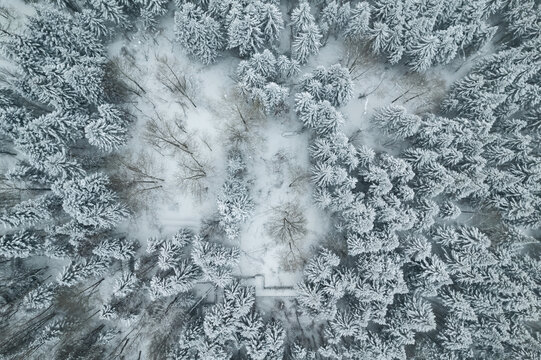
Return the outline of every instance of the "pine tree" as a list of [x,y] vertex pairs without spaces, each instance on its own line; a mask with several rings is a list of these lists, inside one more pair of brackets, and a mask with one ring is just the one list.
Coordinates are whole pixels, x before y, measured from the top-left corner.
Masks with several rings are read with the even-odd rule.
[[284,55],[280,55],[277,59],[277,65],[279,74],[282,79],[288,79],[296,76],[300,71],[300,66],[298,62],[294,59],[290,59]]
[[125,144],[127,132],[125,127],[119,124],[112,124],[104,118],[98,118],[85,127],[85,136],[90,144],[106,152],[112,152],[118,149]]
[[116,0],[90,0],[91,5],[94,7],[101,17],[116,24],[120,24],[128,20],[123,8],[120,2]]
[[200,272],[197,266],[193,263],[187,260],[182,260],[177,262],[172,270],[172,272],[160,273],[153,277],[150,282],[150,295],[152,299],[157,299],[186,292],[192,289],[195,283],[200,277]]
[[232,21],[228,29],[228,49],[238,48],[240,56],[244,56],[249,55],[255,52],[263,46],[264,40],[264,35],[260,28],[260,20],[254,9],[247,9],[246,13],[241,17],[238,17]]
[[57,283],[62,286],[71,287],[91,277],[97,276],[105,271],[108,265],[108,261],[97,257],[91,257],[93,258],[83,259],[77,262],[73,261],[67,266],[63,270],[57,277]]
[[528,0],[526,1],[512,1],[508,3],[504,13],[504,16],[507,22],[507,25],[516,39],[524,40],[537,37],[541,18],[539,15],[539,11],[536,11],[536,5],[538,7],[533,0]]
[[424,71],[431,67],[434,62],[435,57],[437,56],[437,52],[440,46],[440,41],[437,36],[422,36],[421,38],[415,39],[410,47],[407,52],[407,54],[411,59],[409,64],[413,70],[418,71]]
[[16,139],[18,135],[18,130],[23,127],[26,123],[30,121],[31,115],[29,111],[21,107],[14,106],[10,106],[6,103],[1,110],[0,108],[0,132],[5,135],[12,139]]
[[340,30],[339,25],[338,15],[339,7],[338,3],[334,0],[332,0],[326,4],[326,5],[321,11],[319,23],[320,28],[323,34],[327,36],[331,34],[336,34]]
[[315,25],[315,19],[311,12],[311,8],[307,0],[300,0],[298,7],[292,10],[291,18],[291,22],[293,29],[293,33],[298,35],[301,32],[306,32],[310,26]]
[[369,32],[368,37],[371,42],[371,48],[374,53],[379,54],[383,52],[387,45],[390,41],[392,35],[391,31],[388,26],[384,23],[379,22],[375,22]]
[[319,48],[321,45],[320,41],[322,36],[317,25],[313,24],[306,27],[305,30],[299,31],[295,37],[292,46],[293,50],[293,54],[296,60],[302,64],[306,62],[310,56],[319,52]]
[[203,12],[200,8],[190,2],[184,4],[175,14],[175,28],[176,40],[191,54],[205,64],[209,64],[215,61],[219,51],[223,46],[223,41],[220,28],[220,24],[209,15]]
[[48,283],[40,285],[26,294],[22,301],[23,308],[30,310],[36,310],[45,309],[49,307],[52,303],[56,294],[57,286],[55,283]]
[[124,238],[112,238],[103,241],[96,247],[92,250],[94,254],[102,258],[111,258],[119,260],[128,260],[135,257],[135,244],[131,241]]
[[142,8],[141,11],[142,12],[144,11],[154,16],[160,16],[164,15],[167,11],[167,6],[169,2],[169,0],[137,0],[139,1]]
[[227,235],[231,239],[237,239],[240,232],[240,227],[243,222],[248,219],[254,208],[254,204],[249,193],[248,183],[244,176],[244,172],[246,168],[244,161],[239,153],[234,153],[229,156],[227,171],[227,179],[222,187],[222,191],[217,200],[218,210],[220,217],[220,223]]
[[260,92],[259,100],[263,105],[266,113],[268,114],[280,112],[281,110],[285,108],[285,103],[289,95],[289,89],[281,86],[273,82],[266,84]]
[[59,190],[63,197],[63,201],[62,205],[64,210],[81,224],[105,229],[113,227],[121,221],[125,219],[128,213],[124,206],[119,203],[116,194],[108,188],[109,182],[106,176],[98,173],[86,176],[82,178],[75,180],[66,181]]
[[345,104],[353,96],[353,83],[348,70],[339,64],[334,64],[327,69],[322,66],[317,67],[313,72],[304,76],[301,85],[302,90],[310,93],[316,100],[320,101],[325,100],[329,101],[332,105],[337,107]]
[[304,125],[311,128],[320,135],[332,135],[344,121],[342,114],[332,106],[332,104],[327,100],[316,102],[309,93],[304,92],[296,95],[296,105],[299,116]]
[[256,73],[261,75],[267,80],[273,80],[276,78],[277,72],[276,68],[277,64],[276,59],[272,53],[272,52],[266,49],[262,52],[253,54],[247,63],[243,66],[239,65],[239,75],[242,76],[243,71],[245,68],[249,69],[253,69]]
[[96,10],[92,9],[83,9],[80,13],[76,15],[83,28],[89,31],[97,38],[106,37],[109,33],[109,28],[105,25],[105,21]]
[[306,0],[302,0],[299,4],[297,8],[294,9],[291,15],[292,31],[293,31],[294,39],[292,45],[293,53],[293,57],[302,64],[307,61],[308,57],[319,52],[319,48],[321,45],[320,41],[322,37],[319,27],[316,25],[314,16],[312,15],[310,6]]
[[344,34],[347,39],[351,41],[360,42],[364,41],[369,33],[369,26],[371,14],[371,9],[369,4],[365,1],[361,1],[355,5],[355,6],[351,11],[351,17],[349,21],[347,26],[344,31]]
[[36,118],[18,130],[18,136],[15,142],[16,148],[28,156],[28,160],[31,165],[53,177],[68,177],[81,173],[80,165],[73,161],[67,159],[68,147],[73,144],[82,137],[82,128],[87,121],[87,117],[77,114],[64,113],[57,111]]
[[66,321],[57,318],[49,322],[44,326],[42,327],[29,346],[29,348],[34,349],[38,348],[45,344],[50,343],[54,341],[58,341],[63,334],[67,327]]
[[238,263],[240,254],[237,248],[227,248],[216,243],[211,243],[195,236],[193,243],[193,248],[191,254],[192,259],[195,264],[201,268],[203,280],[212,282],[218,286],[223,287],[229,284],[233,281],[232,274],[232,270]]
[[137,278],[135,274],[131,272],[127,272],[122,274],[119,278],[116,279],[112,289],[113,295],[117,298],[123,298],[135,291],[138,286],[138,282]]
[[329,278],[333,272],[333,268],[335,268],[340,264],[340,259],[337,255],[326,249],[323,249],[316,257],[312,258],[305,268],[304,273],[305,277],[311,282],[318,283]]
[[299,293],[298,298],[299,304],[305,313],[317,319],[325,320],[334,318],[337,311],[336,300],[324,293],[322,288],[320,285],[307,282],[298,285],[298,291]]
[[259,6],[259,10],[261,26],[263,34],[267,43],[271,44],[279,40],[280,34],[284,27],[284,23],[280,9],[277,5],[270,2],[262,2]]
[[451,201],[446,201],[441,204],[440,205],[440,216],[444,219],[456,219],[461,213],[461,209],[455,204]]
[[85,130],[85,136],[88,140],[90,144],[95,146],[104,151],[109,152],[116,150],[126,142],[127,133],[126,124],[122,111],[112,104],[103,104],[98,107],[98,110],[100,117],[86,125]]
[[457,55],[464,37],[464,28],[459,25],[453,26],[447,29],[438,31],[437,36],[439,40],[440,45],[436,55],[435,56],[435,62],[437,63],[446,64],[452,61]]
[[19,231],[19,232],[3,234],[0,238],[0,255],[7,258],[26,258],[31,256],[40,254],[43,249],[42,246],[43,238],[34,232],[28,231]]
[[65,13],[49,7],[40,7],[34,17],[30,17],[22,35],[9,35],[1,50],[15,63],[22,73],[15,81],[15,88],[22,96],[57,109],[71,109],[90,102],[99,103],[103,97],[103,90],[101,86],[104,74],[103,67],[105,63],[104,48],[97,38],[79,22]]
[[243,287],[237,282],[235,282],[224,288],[224,298],[223,303],[218,304],[209,309],[205,314],[203,325],[204,333],[212,342],[223,343],[234,339],[235,334],[241,325],[241,319],[249,314],[255,302],[254,289]]
[[387,134],[399,139],[404,139],[412,136],[417,133],[421,122],[421,118],[415,115],[407,114],[406,109],[402,107],[393,105],[391,105],[379,109],[373,117],[372,120],[375,125],[383,130]]
[[19,203],[0,215],[0,221],[4,226],[13,228],[15,227],[24,228],[46,222],[52,219],[52,213],[50,209],[54,204],[54,198],[48,195],[44,195],[33,199],[27,200]]

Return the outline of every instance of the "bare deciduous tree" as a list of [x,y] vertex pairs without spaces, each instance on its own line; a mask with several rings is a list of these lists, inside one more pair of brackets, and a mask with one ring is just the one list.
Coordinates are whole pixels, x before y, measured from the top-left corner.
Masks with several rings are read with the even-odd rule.
[[279,242],[286,245],[281,256],[280,265],[283,270],[288,271],[293,271],[302,268],[306,261],[306,258],[302,251],[299,242],[307,235],[307,221],[302,209],[296,202],[288,202],[274,209],[272,214],[266,226],[268,233]]
[[132,155],[128,154],[111,157],[108,165],[111,169],[111,182],[114,188],[134,207],[138,207],[148,202],[150,196],[155,196],[156,191],[160,191],[164,188],[166,180],[160,175],[160,169],[156,167],[156,163],[147,152],[142,151]]
[[190,192],[198,197],[200,197],[207,192],[208,186],[207,182],[208,176],[208,170],[210,165],[202,161],[195,162],[190,159],[181,159],[179,169],[176,175],[179,184],[187,188]]
[[286,245],[289,249],[288,255],[293,260],[298,262],[301,252],[297,244],[300,240],[304,238],[307,233],[307,220],[303,213],[303,210],[297,203],[289,202],[273,209],[273,212],[266,226],[268,233],[279,242]]
[[165,120],[160,113],[156,111],[155,113],[155,117],[150,117],[149,121],[147,122],[144,136],[145,140],[154,147],[163,155],[163,151],[170,150],[181,152],[191,158],[194,162],[200,166],[202,165],[196,156],[196,144],[193,142],[194,134],[189,133],[186,128],[182,119],[178,116],[171,120]]
[[158,67],[157,78],[171,93],[179,95],[180,99],[177,102],[184,108],[186,108],[186,99],[194,108],[198,108],[189,93],[189,84],[184,74],[180,74],[174,69],[175,65],[166,55],[161,57],[156,55],[156,59],[158,62]]
[[[179,184],[184,186],[191,192],[200,197],[205,192],[207,187],[206,180],[208,176],[209,165],[207,161],[203,160],[199,145],[194,139],[201,139],[193,133],[188,131],[180,117],[176,117],[169,121],[165,119],[156,111],[156,116],[149,119],[146,124],[145,135],[145,140],[155,148],[159,153],[163,155],[168,152],[172,155],[177,155],[179,167],[176,175]],[[208,142],[201,140],[210,151],[213,151]]]

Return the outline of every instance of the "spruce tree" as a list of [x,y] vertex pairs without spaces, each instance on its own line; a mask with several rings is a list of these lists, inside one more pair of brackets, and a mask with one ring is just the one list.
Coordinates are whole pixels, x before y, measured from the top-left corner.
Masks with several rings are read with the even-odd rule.
[[218,51],[223,48],[223,40],[219,23],[201,9],[192,3],[186,2],[175,14],[175,28],[176,40],[191,54],[205,64],[211,63],[215,61],[218,55]]

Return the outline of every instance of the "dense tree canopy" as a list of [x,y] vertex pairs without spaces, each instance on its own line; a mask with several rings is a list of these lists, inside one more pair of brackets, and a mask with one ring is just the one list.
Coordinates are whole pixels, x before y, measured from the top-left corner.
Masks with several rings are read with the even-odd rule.
[[[291,359],[540,359],[541,267],[539,232],[541,224],[541,85],[541,4],[534,0],[375,0],[371,1],[183,0],[40,0],[15,2],[25,13],[24,17],[2,3],[0,17],[8,20],[0,28],[0,257],[0,357],[4,359]],[[188,224],[172,231],[163,218],[174,211],[174,224]],[[176,196],[183,201],[167,208],[167,198]],[[185,184],[199,181],[198,193]],[[297,285],[282,286],[283,276]],[[261,269],[247,269],[255,263],[263,264]]]

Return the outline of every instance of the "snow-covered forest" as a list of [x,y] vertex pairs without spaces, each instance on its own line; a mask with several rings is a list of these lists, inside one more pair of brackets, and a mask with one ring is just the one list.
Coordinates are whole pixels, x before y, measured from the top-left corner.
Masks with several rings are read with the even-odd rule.
[[541,0],[0,0],[0,359],[311,360],[394,360],[541,359]]

